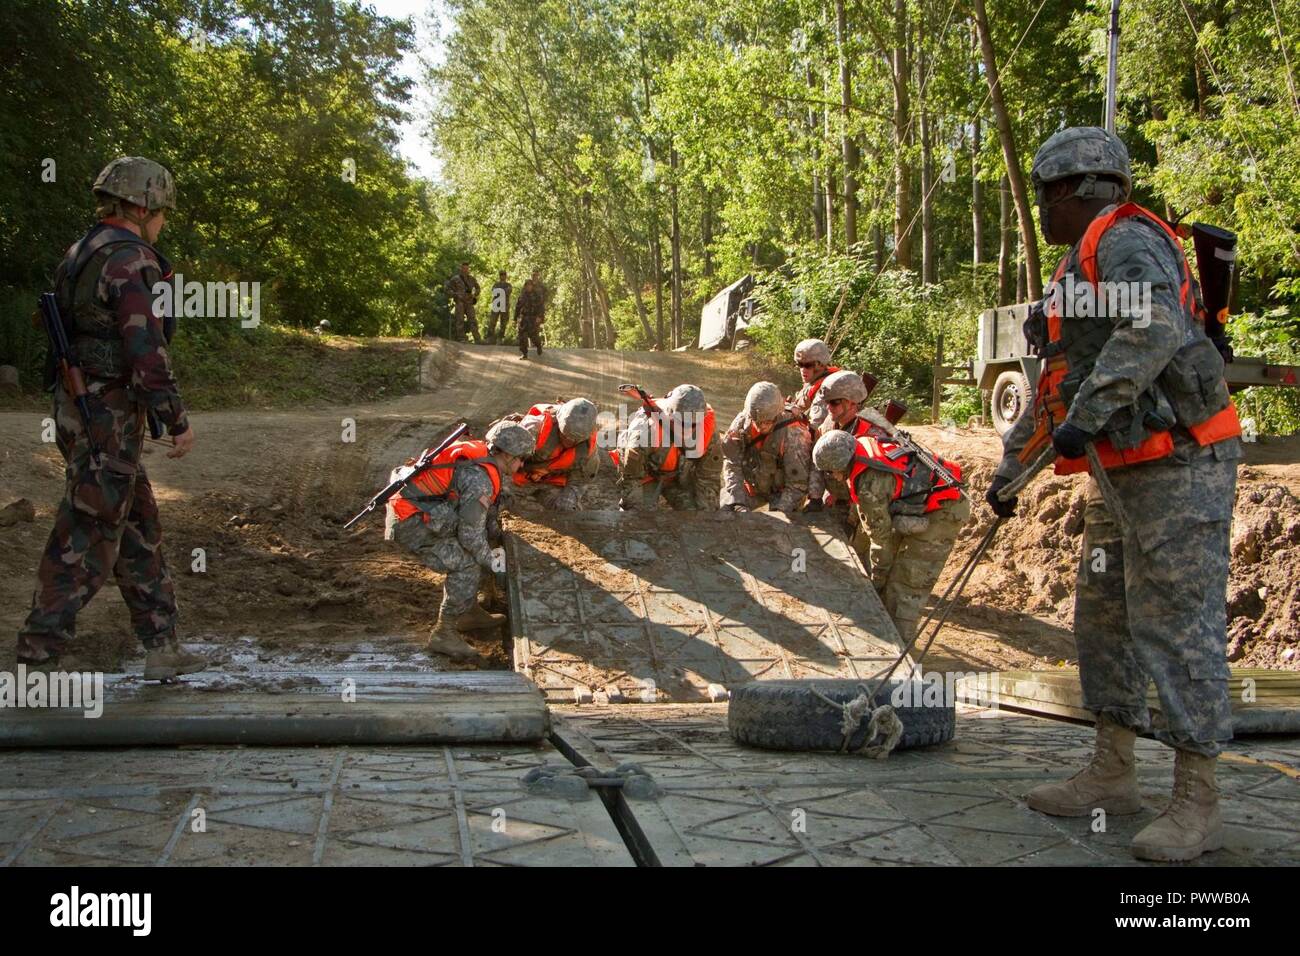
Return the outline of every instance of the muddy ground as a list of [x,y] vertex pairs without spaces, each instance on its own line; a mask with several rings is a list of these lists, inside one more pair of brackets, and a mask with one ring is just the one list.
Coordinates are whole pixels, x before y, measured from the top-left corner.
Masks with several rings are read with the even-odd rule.
[[[523,363],[512,348],[454,347],[431,343],[425,357],[424,392],[384,403],[290,411],[220,411],[195,414],[196,451],[183,461],[167,460],[161,447],[150,446],[145,463],[162,508],[167,558],[175,576],[184,638],[231,649],[252,645],[268,656],[290,653],[324,661],[346,655],[361,644],[414,660],[441,598],[441,578],[382,540],[382,517],[346,533],[341,525],[384,481],[389,467],[431,441],[459,415],[480,427],[507,410],[525,411],[531,403],[586,394],[611,411],[618,406],[617,384],[636,381],[659,395],[685,380],[704,387],[723,427],[739,409],[749,383],[767,375],[792,388],[787,370],[771,371],[755,355],[557,351]],[[1022,498],[1023,516],[1001,533],[931,652],[930,666],[969,669],[1048,668],[1073,663],[1072,584],[1079,543],[1082,479],[1041,478]],[[1230,657],[1239,663],[1300,670],[1300,437],[1250,444],[1239,482],[1230,591]],[[30,602],[34,573],[62,486],[62,462],[53,446],[41,442],[41,411],[0,412],[0,508],[24,498],[32,505],[0,512],[0,634],[13,635]],[[92,664],[114,669],[139,656],[120,597],[110,584],[80,616],[78,644]],[[966,466],[976,497],[986,485],[1000,447],[992,430],[917,427],[915,435]],[[948,567],[952,574],[986,528],[991,517],[980,503]],[[505,644],[495,638],[471,641],[483,655],[478,667],[508,667]],[[615,501],[611,472],[604,469],[590,500],[598,508]],[[13,663],[12,639],[0,637],[0,668]],[[195,549],[203,549],[207,569],[195,571]],[[355,440],[349,440],[348,420],[355,422]]]

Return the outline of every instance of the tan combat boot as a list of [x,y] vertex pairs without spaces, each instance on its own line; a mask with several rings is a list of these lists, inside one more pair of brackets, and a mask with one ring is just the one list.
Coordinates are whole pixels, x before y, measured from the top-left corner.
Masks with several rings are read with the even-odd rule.
[[1207,852],[1219,849],[1223,843],[1223,827],[1215,778],[1216,758],[1176,749],[1173,792],[1170,804],[1155,820],[1136,835],[1131,844],[1132,853],[1139,859],[1167,862],[1192,860]]
[[184,650],[175,637],[170,637],[162,647],[151,648],[147,651],[144,675],[145,680],[171,681],[184,674],[188,674],[204,670],[208,662],[203,658]]
[[476,603],[471,609],[457,617],[454,623],[457,630],[464,631],[494,629],[504,625],[506,621],[506,615],[489,613]]
[[1038,811],[1057,816],[1087,816],[1099,807],[1109,813],[1124,815],[1141,811],[1141,798],[1137,784],[1134,751],[1136,732],[1099,715],[1094,753],[1087,767],[1063,782],[1044,784],[1034,788],[1025,797],[1027,805]]
[[473,649],[457,632],[451,624],[444,622],[440,619],[432,631],[428,640],[425,645],[427,651],[432,654],[440,654],[456,660],[466,660],[476,658],[477,654]]

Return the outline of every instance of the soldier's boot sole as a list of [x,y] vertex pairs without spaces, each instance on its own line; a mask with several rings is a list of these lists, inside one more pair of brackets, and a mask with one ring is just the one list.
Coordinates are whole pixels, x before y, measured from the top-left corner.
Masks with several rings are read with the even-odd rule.
[[173,652],[164,652],[160,655],[152,651],[147,654],[143,679],[167,682],[175,681],[179,676],[200,672],[208,666],[208,662],[203,658],[183,653],[178,655]]
[[460,631],[471,631],[496,629],[505,625],[507,616],[500,614],[492,614],[482,609],[479,605],[475,604],[473,608],[456,618],[454,622],[455,628]]
[[1206,834],[1204,838],[1190,845],[1181,846],[1138,843],[1136,837],[1131,846],[1131,851],[1135,858],[1155,862],[1184,862],[1196,859],[1202,855],[1222,848],[1224,840],[1223,826],[1220,825]]
[[425,644],[425,648],[429,653],[443,655],[455,660],[467,660],[476,658],[478,654],[470,645],[457,635],[453,634],[439,634],[435,633]]

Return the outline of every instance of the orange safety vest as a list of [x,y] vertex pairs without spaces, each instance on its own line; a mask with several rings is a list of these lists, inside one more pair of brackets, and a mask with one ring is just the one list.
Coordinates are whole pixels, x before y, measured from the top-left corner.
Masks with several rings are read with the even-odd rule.
[[[792,417],[775,424],[772,430],[766,434],[761,433],[752,422],[747,428],[745,435],[745,451],[752,449],[761,452],[768,439],[774,436],[779,432],[792,428],[801,428],[805,430],[809,430],[808,422],[801,411],[795,410],[791,413],[791,408],[788,404],[785,411],[790,412]],[[744,486],[748,494],[752,496],[758,494],[755,488],[749,481],[745,479]]]
[[[1061,384],[1071,370],[1066,356],[1063,319],[1059,309],[1059,297],[1052,297],[1047,308],[1047,340],[1054,348],[1044,360],[1035,391],[1035,415],[1046,420],[1050,431],[1063,422],[1069,409],[1060,392]],[[1092,221],[1077,246],[1079,267],[1085,280],[1100,289],[1096,259],[1099,244],[1106,231],[1118,221],[1131,217],[1143,217],[1158,226],[1179,251],[1183,275],[1180,287],[1180,304],[1191,313],[1192,309],[1191,273],[1176,234],[1163,219],[1135,203],[1129,202]],[[1167,457],[1175,448],[1169,430],[1153,431],[1136,448],[1116,449],[1107,437],[1098,437],[1093,443],[1103,467],[1108,470]],[[1235,406],[1230,400],[1226,407],[1202,422],[1189,425],[1188,430],[1202,446],[1242,434]],[[1057,476],[1085,472],[1089,466],[1088,458],[1066,459],[1058,457],[1053,468]],[[1053,274],[1052,283],[1058,283],[1063,277],[1073,254],[1067,252]]]
[[[492,482],[494,503],[500,494],[501,486],[500,472],[496,465],[487,460],[490,454],[487,443],[481,440],[462,440],[452,444],[432,460],[429,465],[412,477],[407,487],[414,488],[421,497],[457,499],[457,493],[450,489],[455,467],[462,462],[472,462],[485,469]],[[427,524],[427,516],[412,502],[399,493],[391,499],[395,515],[400,523],[418,512]]]
[[[534,463],[527,461],[512,477],[514,484],[520,486],[532,483],[544,483],[563,488],[568,482],[568,472],[575,466],[579,444],[569,448],[560,448],[558,452],[546,461]],[[553,404],[533,405],[527,415],[542,418],[543,422],[536,443],[537,451],[543,449],[554,431],[558,430],[555,415],[557,406]],[[588,457],[593,452],[596,442],[596,434],[594,430],[586,445]]]
[[[891,512],[907,513],[920,505],[919,496],[925,494],[923,514],[938,510],[945,501],[957,500],[962,496],[958,485],[946,483],[936,471],[927,467],[911,453],[904,450],[895,442],[888,438],[865,435],[858,438],[858,452],[853,459],[848,482],[850,497],[854,504],[858,504],[857,479],[868,468],[885,471],[894,475],[895,483],[891,498]],[[959,483],[962,476],[960,464],[944,459],[938,459]],[[895,507],[895,503],[912,507]]]
[[[676,471],[680,462],[681,448],[675,444],[669,446],[661,464],[657,467],[653,465],[653,459],[647,457],[647,475],[641,479],[642,485],[661,480]],[[703,433],[696,447],[705,451],[711,446],[715,430],[715,412],[707,403],[703,425]],[[663,422],[661,417],[657,424],[657,430],[651,448],[662,448],[663,434]],[[610,454],[616,466],[621,462],[617,451],[611,451]]]

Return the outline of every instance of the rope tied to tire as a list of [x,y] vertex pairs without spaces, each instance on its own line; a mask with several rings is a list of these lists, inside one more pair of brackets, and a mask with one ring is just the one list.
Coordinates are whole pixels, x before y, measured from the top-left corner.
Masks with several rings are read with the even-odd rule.
[[[859,684],[860,695],[847,703],[841,704],[824,695],[814,687],[808,688],[814,695],[832,707],[841,711],[841,726],[842,740],[839,753],[856,752],[874,759],[886,759],[902,738],[904,731],[903,723],[892,706],[887,704],[875,708],[872,695],[863,684]],[[851,739],[861,726],[864,717],[868,722],[863,743],[852,752],[849,748]],[[872,744],[879,737],[881,742]]]

